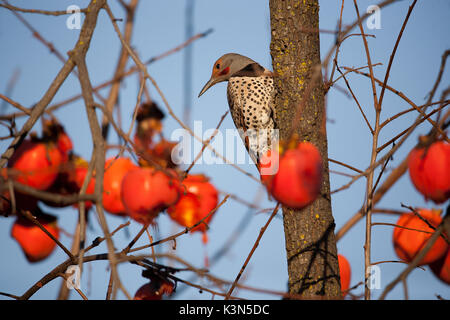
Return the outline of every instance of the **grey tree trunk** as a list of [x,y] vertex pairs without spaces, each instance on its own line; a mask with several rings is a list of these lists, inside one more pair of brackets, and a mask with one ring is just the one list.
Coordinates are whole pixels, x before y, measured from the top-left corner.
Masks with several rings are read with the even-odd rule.
[[288,139],[291,135],[291,131],[299,135],[300,141],[309,141],[318,147],[323,158],[324,177],[320,196],[309,206],[301,210],[295,210],[283,207],[283,215],[289,279],[289,292],[315,298],[325,297],[330,298],[341,297],[336,244],[334,231],[335,225],[331,208],[326,127],[326,116],[324,100],[324,89],[321,69],[319,31],[319,9],[318,0],[270,0],[271,36],[271,51],[275,80],[275,90],[276,122],[279,129],[281,139]]

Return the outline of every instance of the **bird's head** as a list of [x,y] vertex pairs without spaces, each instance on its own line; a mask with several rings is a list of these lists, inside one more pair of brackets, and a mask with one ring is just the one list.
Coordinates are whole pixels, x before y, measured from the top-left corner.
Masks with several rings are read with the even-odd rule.
[[200,92],[198,98],[211,87],[217,83],[229,80],[230,77],[234,75],[248,66],[257,63],[250,58],[234,53],[229,53],[222,56],[214,63],[211,77]]

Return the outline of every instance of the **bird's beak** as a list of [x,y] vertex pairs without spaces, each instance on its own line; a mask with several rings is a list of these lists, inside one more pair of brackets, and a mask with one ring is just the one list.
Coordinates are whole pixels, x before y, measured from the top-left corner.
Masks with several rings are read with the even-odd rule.
[[209,88],[215,84],[216,84],[217,81],[215,79],[211,78],[204,86],[202,90],[200,92],[198,96],[199,97],[206,92]]

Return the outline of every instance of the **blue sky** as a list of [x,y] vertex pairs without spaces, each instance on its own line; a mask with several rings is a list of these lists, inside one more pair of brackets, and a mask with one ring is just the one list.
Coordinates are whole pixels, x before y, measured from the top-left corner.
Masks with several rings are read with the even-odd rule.
[[[270,19],[268,1],[257,0],[237,1],[215,1],[197,0],[194,9],[194,33],[215,29],[208,37],[196,41],[192,48],[192,121],[201,119],[203,128],[214,128],[227,108],[225,84],[218,84],[197,100],[197,94],[209,78],[213,62],[224,53],[235,52],[248,56],[271,70],[270,41]],[[396,55],[389,83],[419,105],[424,103],[437,75],[442,53],[450,47],[449,28],[450,1],[442,0],[418,1],[410,18]],[[10,97],[28,108],[40,99],[62,65],[8,10],[0,9],[0,39],[2,46],[0,65],[0,92],[4,93],[11,75],[17,70],[21,73]],[[336,89],[331,89],[327,97],[329,157],[365,170],[370,160],[371,136],[354,102]],[[132,45],[144,61],[185,41],[185,0],[163,1],[141,1],[137,13]],[[57,250],[45,261],[31,265],[25,259],[19,247],[9,235],[13,218],[0,220],[0,291],[20,295],[53,267],[66,259],[63,251]],[[246,285],[283,292],[287,287],[287,272],[282,220],[279,215],[268,228],[241,281]],[[204,249],[199,233],[178,238],[176,253],[197,267],[202,267],[205,251],[211,256],[226,242],[248,209],[241,204],[230,199],[217,213],[211,223],[208,246]],[[120,43],[106,14],[101,12],[87,59],[91,80],[94,85],[110,79],[113,74],[120,47]],[[366,30],[377,37],[368,39],[373,63],[383,63],[374,69],[377,77],[383,79],[391,51],[411,1],[399,1],[381,11],[381,29]],[[248,254],[262,226],[268,218],[267,214],[253,214],[248,225],[233,242],[228,254],[210,269],[211,273],[228,280],[234,279]],[[149,66],[148,71],[155,79],[177,115],[181,116],[183,108],[183,52],[178,52]],[[260,191],[258,185],[230,166],[201,164],[194,167],[193,172],[207,174],[219,189],[252,201]],[[88,160],[93,149],[83,103],[78,99],[55,113],[73,139],[75,151]],[[22,15],[63,54],[72,49],[79,31],[66,29],[66,18],[29,14]],[[338,251],[347,257],[352,267],[352,286],[362,280],[364,271],[364,224],[361,220],[338,244]],[[362,178],[347,190],[332,196],[333,213],[338,229],[363,205],[365,182]],[[450,288],[442,283],[428,270],[416,269],[408,279],[409,297],[413,299],[435,299],[435,293],[449,298]],[[434,207],[431,202],[426,203],[405,174],[380,203],[379,208],[401,209],[401,203],[417,207]],[[104,299],[109,275],[105,262],[95,262],[86,267],[81,286],[90,299]],[[391,243],[392,227],[373,226],[372,261],[397,260]],[[138,76],[131,76],[124,82],[120,95],[121,118],[125,131],[129,128],[139,86]],[[342,45],[338,63],[343,66],[356,67],[367,64],[361,37],[352,37]],[[347,78],[372,124],[374,119],[370,82],[365,78],[351,73]],[[341,0],[320,0],[320,29],[334,29],[337,25]],[[132,294],[145,282],[138,266],[122,264],[118,269],[128,291]],[[73,3],[85,8],[89,1],[11,1],[14,6],[63,10]],[[387,126],[381,133],[380,145],[414,122],[417,114],[409,113]],[[418,135],[429,132],[430,124],[424,123],[402,146],[387,168],[394,168],[404,158],[416,141]],[[396,96],[387,91],[383,105],[382,120],[410,106]],[[50,208],[46,211],[58,216],[61,227],[72,234],[77,218],[75,209],[55,210]],[[170,235],[182,229],[162,214],[158,219],[158,229],[151,231],[156,239]],[[71,74],[51,103],[58,102],[81,91],[75,76]],[[396,263],[380,264],[382,289],[406,266]],[[133,221],[127,232],[119,232],[114,239],[117,248],[123,248],[141,227]],[[61,281],[55,280],[37,293],[34,299],[54,299]],[[180,283],[177,298],[211,299],[211,295],[194,289],[185,290]],[[343,16],[345,25],[355,21],[355,12],[352,1],[346,1]],[[321,56],[325,56],[335,40],[333,35],[321,34]],[[101,234],[101,229],[95,217],[91,214],[88,243]],[[234,294],[247,298],[277,299],[277,296],[239,290]],[[164,132],[167,137],[180,125],[167,116],[164,122]],[[347,177],[331,174],[331,190],[336,189],[348,181]],[[450,81],[450,73],[446,69],[435,99]],[[395,223],[396,217],[376,214],[373,221]],[[123,11],[115,1],[109,1],[116,18],[124,17]],[[403,288],[399,285],[387,298],[403,299]],[[125,221],[108,215],[108,222],[111,230]],[[229,115],[222,125],[222,133],[234,126]],[[376,1],[357,1],[361,12]],[[162,100],[151,86],[150,95],[163,108]],[[257,174],[254,164],[240,165],[244,170]],[[261,207],[274,207],[263,194]],[[72,239],[62,234],[61,241],[69,247]],[[0,141],[0,153],[5,150],[9,141]],[[117,143],[117,136],[111,135],[108,143]],[[169,244],[158,251],[172,252]],[[330,169],[346,171],[335,165],[331,165]],[[95,252],[106,252],[103,244]],[[191,275],[179,273],[180,277],[189,279]],[[382,290],[374,290],[374,297],[378,297]],[[32,130],[40,131],[39,122]],[[80,299],[75,292],[70,298]],[[138,245],[146,243],[144,236]],[[354,294],[363,292],[360,286]],[[0,126],[0,135],[6,131]],[[13,112],[11,106],[5,112]]]

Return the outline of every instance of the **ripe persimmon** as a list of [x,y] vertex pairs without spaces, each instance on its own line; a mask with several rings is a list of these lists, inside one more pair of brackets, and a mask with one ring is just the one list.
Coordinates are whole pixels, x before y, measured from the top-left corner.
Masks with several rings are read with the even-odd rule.
[[130,217],[139,222],[144,224],[151,223],[158,213],[177,202],[180,195],[180,184],[175,171],[171,170],[164,172],[148,167],[143,168],[138,168],[130,170],[124,177],[122,181],[121,192],[121,198],[127,213]]
[[11,169],[8,174],[10,178],[14,179],[18,182],[40,190],[44,190],[51,186],[57,177],[62,159],[61,153],[53,143],[49,143],[37,142],[29,140],[26,140],[22,142],[9,161],[8,166]]
[[[172,219],[181,225],[187,227],[191,227],[204,218],[204,221],[207,225],[211,220],[214,214],[208,215],[217,205],[218,201],[218,193],[214,185],[210,183],[208,178],[203,175],[188,175],[182,183],[182,188],[185,188],[178,202],[173,206],[168,209],[168,213]],[[206,232],[206,225],[202,223],[191,230]],[[206,241],[205,236],[203,241]]]
[[443,141],[438,141],[426,147],[418,147],[413,149],[408,156],[408,163],[409,173],[412,183],[416,188],[426,199],[430,199],[439,204],[445,202],[450,196],[450,144]]
[[[312,143],[306,142],[302,142],[294,149],[289,149],[278,158],[276,150],[271,150],[262,157],[262,163],[260,171],[262,180],[271,195],[277,200],[288,207],[301,209],[313,202],[319,196],[322,180],[322,163],[320,154],[318,150]],[[275,172],[269,172],[267,165],[271,165]]]
[[346,258],[342,255],[338,253],[338,261],[340,272],[341,292],[342,290],[343,294],[344,298],[347,293],[347,291],[350,287],[351,273],[351,269],[350,264]]
[[[48,257],[53,251],[56,245],[56,243],[42,230],[36,225],[24,217],[18,217],[14,223],[11,230],[11,235],[19,244],[29,262],[38,262]],[[41,214],[36,217],[43,227],[57,239],[59,239],[59,231],[55,217],[47,214]]]
[[126,158],[120,158],[116,159],[112,158],[106,161],[105,165],[105,169],[103,183],[103,206],[105,210],[112,214],[121,215],[125,215],[126,210],[123,204],[121,197],[121,193],[122,181],[124,177],[130,170],[138,168],[130,159]]
[[[396,223],[398,226],[394,228],[393,235],[393,241],[395,252],[400,259],[406,262],[411,262],[420,251],[424,247],[434,231],[427,223],[413,213],[408,213],[402,214]],[[423,265],[428,264],[442,257],[446,251],[448,246],[445,240],[440,236],[425,256],[419,263],[419,265]],[[442,219],[438,210],[419,209],[417,211],[428,223],[434,227],[436,227],[441,223]]]

